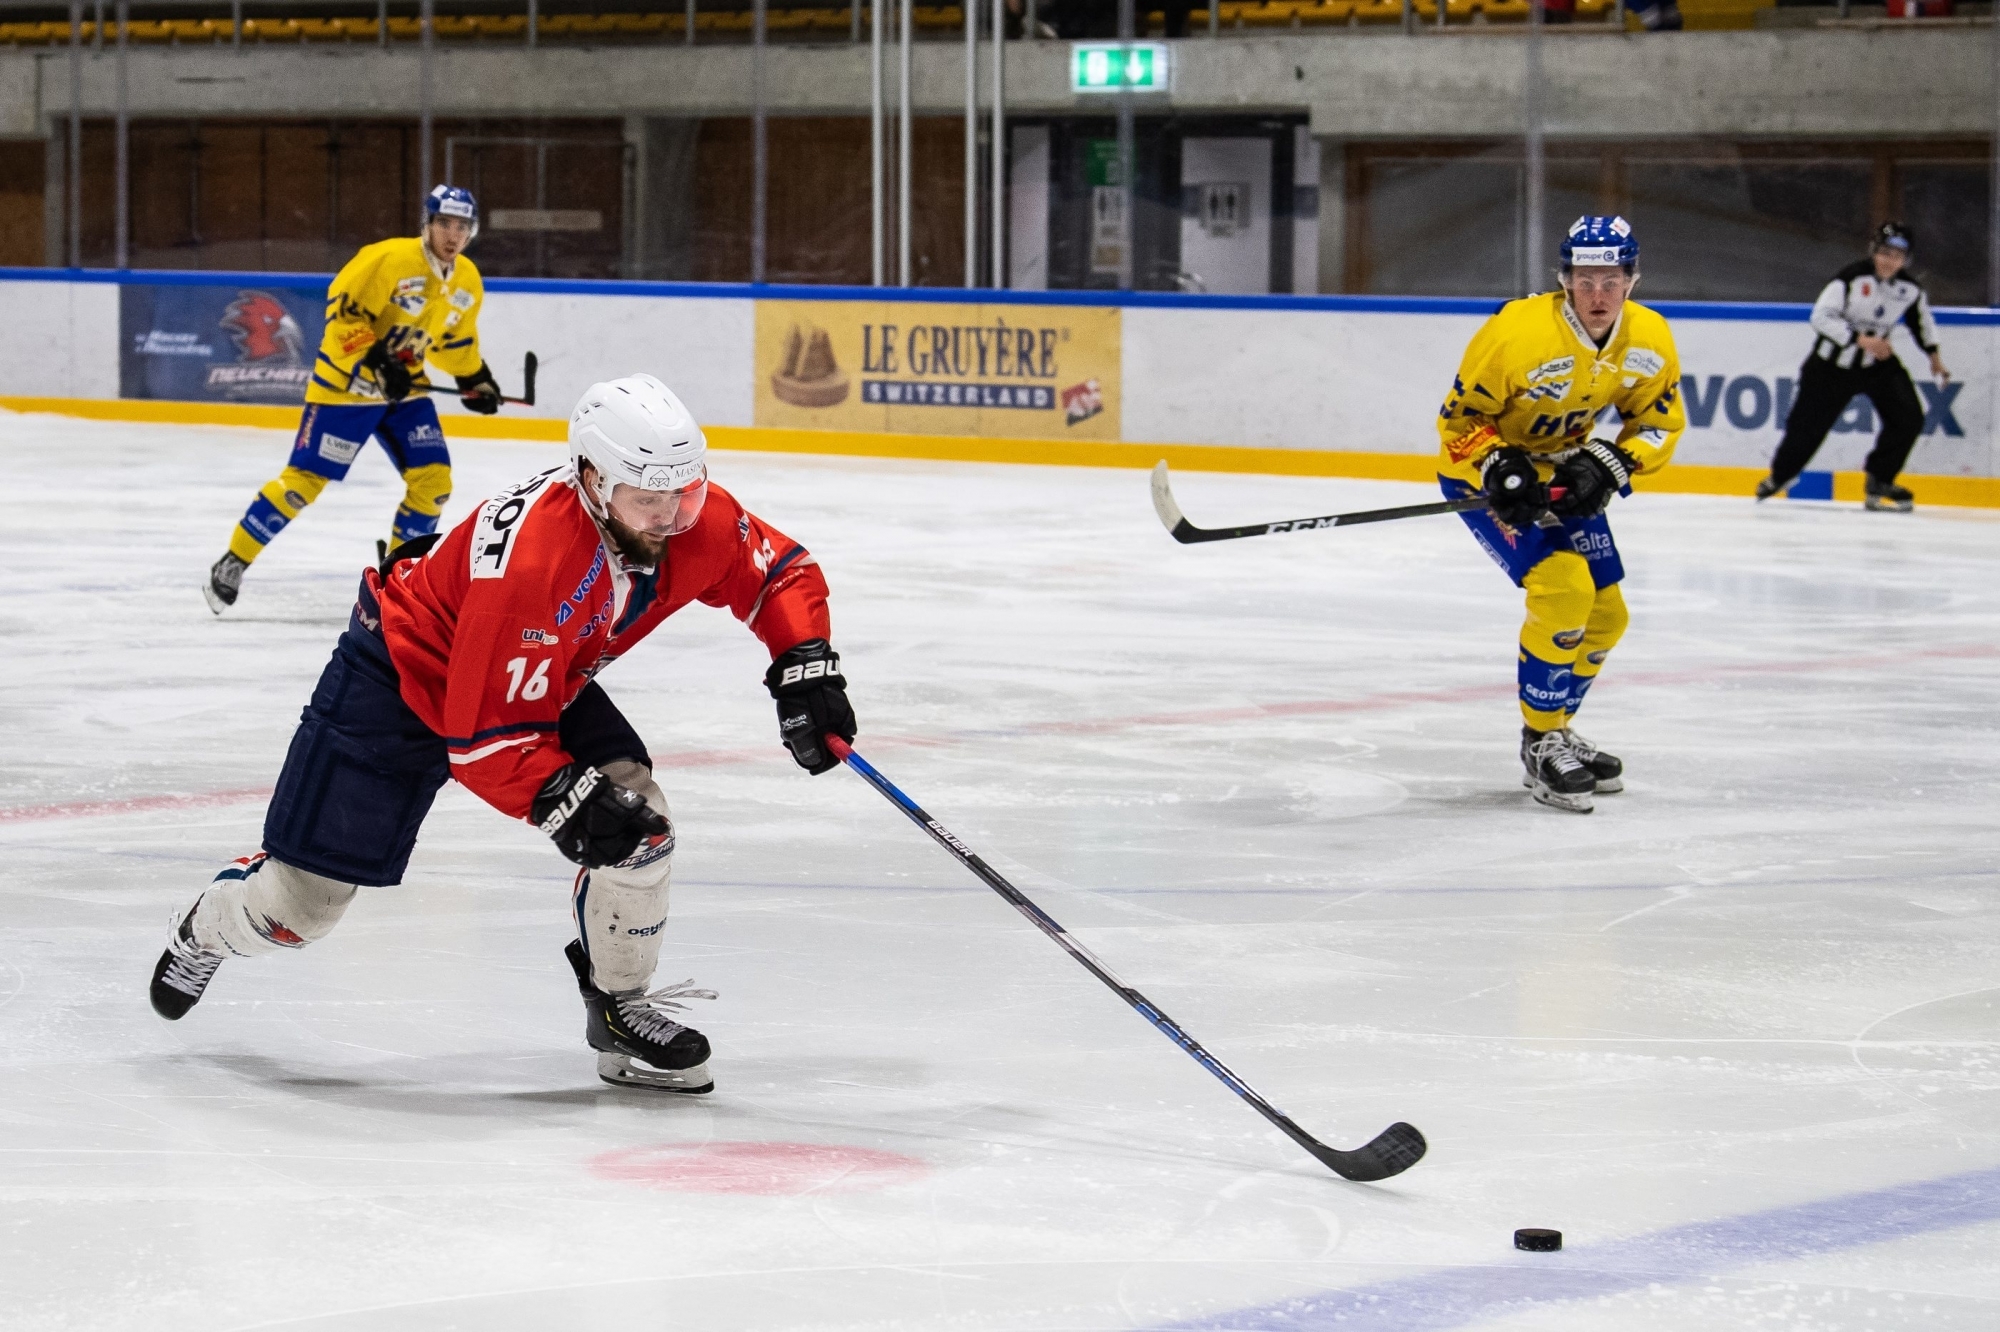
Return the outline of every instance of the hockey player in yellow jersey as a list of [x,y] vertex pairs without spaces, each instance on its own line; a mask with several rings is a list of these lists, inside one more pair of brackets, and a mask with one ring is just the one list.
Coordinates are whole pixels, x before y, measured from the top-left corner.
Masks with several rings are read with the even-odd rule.
[[476,328],[484,291],[478,267],[461,252],[478,232],[477,204],[465,189],[440,185],[427,196],[421,234],[366,245],[336,276],[328,289],[326,324],[290,460],[279,476],[262,487],[232,533],[228,549],[211,569],[204,595],[217,615],[235,602],[244,572],[269,542],[317,498],[329,482],[341,480],[368,439],[376,438],[395,463],[406,485],[386,547],[433,533],[451,489],[450,458],[430,392],[426,362],[454,376],[456,389],[467,408],[487,415],[498,411],[502,392],[481,356]]
[[1637,282],[1638,241],[1623,217],[1585,216],[1572,225],[1561,247],[1561,290],[1509,302],[1482,327],[1470,344],[1440,414],[1439,480],[1449,498],[1486,493],[1490,507],[1460,514],[1484,549],[1527,595],[1517,661],[1525,784],[1544,805],[1590,813],[1594,796],[1623,790],[1623,764],[1576,734],[1570,722],[1627,624],[1622,564],[1604,512],[1613,497],[1630,493],[1630,479],[1666,467],[1685,424],[1677,353],[1665,318],[1628,298]]

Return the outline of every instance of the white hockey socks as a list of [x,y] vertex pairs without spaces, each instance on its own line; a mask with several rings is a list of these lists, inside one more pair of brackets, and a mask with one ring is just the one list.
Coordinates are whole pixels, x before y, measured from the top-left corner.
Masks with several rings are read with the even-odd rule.
[[258,854],[236,860],[218,874],[194,907],[191,929],[194,945],[209,952],[245,957],[298,948],[325,936],[339,921],[358,890],[355,885],[343,884]]
[[[671,832],[656,845],[642,845],[632,856],[616,865],[582,871],[577,878],[572,911],[590,964],[593,984],[606,993],[643,989],[651,979],[657,965],[667,913],[674,838]],[[670,818],[663,794],[646,767],[629,761],[602,765],[601,769],[612,781],[642,794],[653,811]]]

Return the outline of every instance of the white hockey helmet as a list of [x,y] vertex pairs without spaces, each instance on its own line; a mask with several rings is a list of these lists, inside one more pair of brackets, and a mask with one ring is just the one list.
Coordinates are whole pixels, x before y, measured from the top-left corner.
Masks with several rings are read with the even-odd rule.
[[[651,535],[674,535],[690,529],[699,516],[706,497],[705,436],[679,398],[658,379],[643,372],[596,384],[583,394],[571,416],[568,429],[570,456],[580,479],[585,461],[595,470],[594,484],[583,488],[599,518],[605,517],[616,487],[624,485],[656,495],[643,504],[652,520],[644,528]],[[670,496],[676,503],[661,503]]]

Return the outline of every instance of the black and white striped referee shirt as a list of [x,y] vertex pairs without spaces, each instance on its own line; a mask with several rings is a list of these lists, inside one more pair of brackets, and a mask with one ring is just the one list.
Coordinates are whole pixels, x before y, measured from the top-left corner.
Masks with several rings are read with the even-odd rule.
[[1862,259],[1841,270],[1818,295],[1809,318],[1816,335],[1812,355],[1846,369],[1865,368],[1878,360],[1861,349],[1856,340],[1860,334],[1887,338],[1899,322],[1908,328],[1920,348],[1933,355],[1938,349],[1937,327],[1921,284],[1901,273],[1885,282],[1876,276],[1872,259]]

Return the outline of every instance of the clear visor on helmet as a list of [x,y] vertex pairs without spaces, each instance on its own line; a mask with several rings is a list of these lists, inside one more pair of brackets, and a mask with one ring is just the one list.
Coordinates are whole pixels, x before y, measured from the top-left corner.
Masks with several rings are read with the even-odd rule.
[[608,510],[620,522],[646,536],[659,537],[681,534],[690,529],[698,519],[706,501],[707,485],[705,466],[701,466],[694,480],[674,489],[649,489],[622,483],[614,485],[608,500]]

